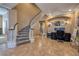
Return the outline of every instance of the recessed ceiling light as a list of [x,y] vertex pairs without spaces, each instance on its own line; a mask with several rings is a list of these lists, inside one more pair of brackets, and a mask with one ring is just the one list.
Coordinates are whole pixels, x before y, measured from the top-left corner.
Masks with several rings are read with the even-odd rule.
[[70,8],[68,11],[72,11]]
[[52,16],[52,14],[50,13],[48,13],[48,16]]

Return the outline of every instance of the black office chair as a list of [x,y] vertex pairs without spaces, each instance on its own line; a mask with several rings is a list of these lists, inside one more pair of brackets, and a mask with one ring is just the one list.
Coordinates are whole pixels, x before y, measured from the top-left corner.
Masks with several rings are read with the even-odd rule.
[[58,30],[57,31],[57,39],[60,40],[64,40],[64,31]]
[[65,33],[65,41],[66,41],[70,42],[71,34],[69,33]]
[[50,38],[51,38],[51,33],[47,33],[47,37]]
[[58,38],[56,36],[56,32],[51,32],[51,39],[57,40],[56,39]]

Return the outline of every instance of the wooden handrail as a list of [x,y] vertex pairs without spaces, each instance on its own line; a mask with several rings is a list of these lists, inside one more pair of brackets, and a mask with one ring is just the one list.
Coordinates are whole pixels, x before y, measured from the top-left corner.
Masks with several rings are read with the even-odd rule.
[[14,30],[16,27],[19,23],[16,23],[14,26]]
[[13,28],[14,29],[8,29],[11,30],[15,30],[15,29],[18,24],[19,23],[16,23]]
[[31,22],[32,24],[33,19],[35,19],[35,17],[36,17],[40,14],[41,10],[30,20],[29,25],[30,28],[31,26]]

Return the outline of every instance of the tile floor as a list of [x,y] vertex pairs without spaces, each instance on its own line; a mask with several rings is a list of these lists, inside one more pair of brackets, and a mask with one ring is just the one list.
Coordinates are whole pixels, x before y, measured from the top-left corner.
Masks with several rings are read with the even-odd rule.
[[41,38],[41,36],[37,36],[35,39],[34,43],[28,43],[18,46],[17,47],[12,49],[8,49],[4,51],[0,51],[0,55],[9,56],[79,56],[79,54],[77,50],[76,48],[75,50],[75,48],[71,46],[70,42],[59,42],[55,40],[53,40],[46,38]]

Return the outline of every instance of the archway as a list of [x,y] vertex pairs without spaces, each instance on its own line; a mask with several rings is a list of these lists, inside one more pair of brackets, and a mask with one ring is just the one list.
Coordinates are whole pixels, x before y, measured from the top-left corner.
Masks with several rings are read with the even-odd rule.
[[9,22],[8,11],[7,9],[0,7],[0,46],[1,48],[0,49],[5,49],[5,48],[7,44],[7,35]]

